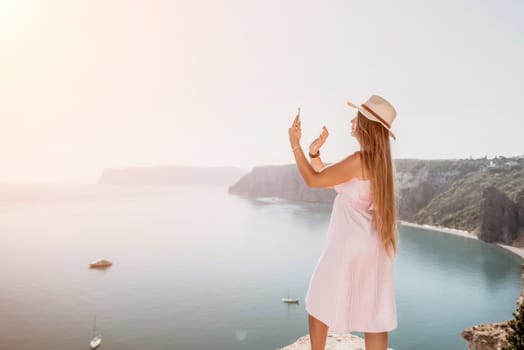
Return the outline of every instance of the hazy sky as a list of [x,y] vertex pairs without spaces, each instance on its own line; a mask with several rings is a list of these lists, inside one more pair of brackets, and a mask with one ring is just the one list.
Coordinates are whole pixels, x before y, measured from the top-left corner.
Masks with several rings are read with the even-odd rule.
[[336,162],[359,147],[350,134],[350,120],[356,112],[345,105],[347,100],[362,104],[371,94],[380,94],[392,102],[398,113],[392,128],[398,138],[393,143],[393,158],[458,158],[524,154],[524,3],[520,1],[255,1],[114,1],[102,0],[74,1],[0,0],[0,183],[94,183],[104,168],[161,165],[236,166],[249,170],[256,165],[294,163],[287,132],[300,105],[302,113],[302,144],[305,150],[325,124],[331,134],[321,151],[324,162]]

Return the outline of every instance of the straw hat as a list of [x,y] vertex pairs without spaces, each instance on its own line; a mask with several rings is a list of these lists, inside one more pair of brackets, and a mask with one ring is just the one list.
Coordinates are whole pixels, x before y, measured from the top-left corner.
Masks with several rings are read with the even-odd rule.
[[396,112],[393,106],[386,100],[380,96],[376,95],[372,95],[366,102],[358,106],[348,101],[347,103],[348,105],[357,109],[368,119],[372,121],[380,123],[383,126],[388,130],[390,135],[396,140],[395,136],[391,130],[391,125],[394,120],[396,116]]

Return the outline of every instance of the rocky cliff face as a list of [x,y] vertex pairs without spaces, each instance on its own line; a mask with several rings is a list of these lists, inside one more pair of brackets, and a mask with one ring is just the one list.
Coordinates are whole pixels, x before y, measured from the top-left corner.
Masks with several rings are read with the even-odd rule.
[[449,190],[456,181],[463,178],[472,172],[480,171],[478,170],[487,165],[485,160],[427,160],[399,159],[395,161],[397,186],[398,186],[397,192],[399,196],[399,214],[401,219],[418,223],[438,224],[433,216],[433,213],[424,218],[417,218],[417,214],[429,205],[436,196]]
[[[508,323],[507,322],[490,323],[477,325],[464,329],[461,334],[467,343],[469,350],[499,350],[508,345],[506,338],[508,330]],[[522,272],[521,276],[522,290],[516,302],[517,310],[524,301],[524,262],[522,265]]]
[[[524,227],[521,223],[524,219],[521,213],[524,209],[524,158],[519,157],[509,158],[500,157],[490,160],[485,158],[479,159],[426,160],[408,159],[394,159],[396,174],[396,188],[399,219],[420,224],[426,224],[470,231],[483,239],[515,246],[524,246]],[[331,189],[310,188],[306,186],[295,164],[279,166],[258,166],[227,189],[230,193],[250,197],[278,197],[292,200],[314,202],[332,202],[337,192]],[[491,187],[497,189],[507,197],[509,201],[505,201],[492,190],[488,190],[484,196],[484,190]],[[516,202],[517,215],[499,214],[513,212],[509,203]],[[501,231],[496,230],[497,226],[507,228]],[[513,223],[516,216],[519,220],[517,224]],[[484,234],[480,234],[483,222]],[[499,208],[500,204],[509,207]]]
[[311,202],[322,202],[329,203],[334,200],[336,193],[333,189],[310,188],[305,184],[303,179],[297,169],[296,165],[292,164],[291,165],[271,166],[260,166],[254,167],[250,173],[241,178],[228,189],[229,193],[252,198],[263,197],[276,197],[291,200]]
[[[513,202],[502,192],[494,187],[490,186],[483,190],[483,200],[481,206],[481,219],[480,230],[478,238],[488,242],[499,242],[510,246],[519,234],[519,212],[523,211],[524,209],[519,207],[519,204]],[[524,222],[524,217],[520,217],[520,221]]]

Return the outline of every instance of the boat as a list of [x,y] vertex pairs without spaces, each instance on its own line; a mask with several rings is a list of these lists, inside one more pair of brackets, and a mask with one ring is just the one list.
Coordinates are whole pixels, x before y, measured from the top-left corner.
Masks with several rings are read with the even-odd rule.
[[289,305],[289,303],[298,304],[299,302],[299,298],[290,298],[289,295],[289,289],[288,291],[288,296],[284,298],[282,298],[282,302],[288,303]]
[[102,341],[102,337],[100,333],[97,334],[96,329],[96,314],[95,316],[93,333],[93,337],[90,342],[90,347],[91,349],[95,349],[100,346],[100,345]]
[[100,334],[96,335],[95,335],[90,342],[90,347],[91,349],[95,349],[99,346],[100,346],[102,339]]
[[286,303],[290,303],[299,304],[299,298],[282,298],[282,301]]
[[106,268],[112,265],[112,262],[104,258],[94,261],[89,264],[90,268]]

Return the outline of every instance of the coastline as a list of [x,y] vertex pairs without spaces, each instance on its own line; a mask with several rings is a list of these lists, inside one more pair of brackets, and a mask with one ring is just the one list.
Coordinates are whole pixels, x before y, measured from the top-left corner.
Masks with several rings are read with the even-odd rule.
[[[469,231],[450,228],[425,224],[424,225],[408,222],[400,219],[400,225],[414,227],[427,230],[436,231],[462,236],[468,238],[475,239],[479,238]],[[507,245],[500,243],[493,243],[496,245],[520,257],[524,262],[524,248],[520,248]]]

